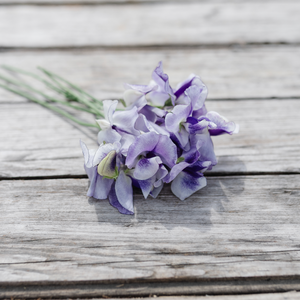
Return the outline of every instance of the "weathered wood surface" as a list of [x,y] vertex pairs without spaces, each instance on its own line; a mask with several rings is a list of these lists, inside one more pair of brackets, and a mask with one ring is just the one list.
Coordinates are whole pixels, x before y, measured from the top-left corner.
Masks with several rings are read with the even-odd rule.
[[[1,250],[1,281],[4,282],[17,275],[18,281],[51,280],[80,280],[96,279],[100,280],[134,278],[183,278],[187,276],[198,278],[266,276],[275,275],[299,275],[298,249],[299,245],[299,175],[287,176],[216,177],[208,180],[208,186],[185,201],[177,200],[166,187],[158,199],[143,200],[140,194],[135,195],[135,216],[121,215],[104,200],[85,199],[88,179],[71,179],[28,181],[1,181],[1,187],[1,231],[2,235]],[[87,267],[91,268],[89,274],[80,271]],[[40,270],[39,275],[33,270]],[[27,267],[22,268],[23,262]],[[149,233],[146,238],[144,232]]]
[[[209,88],[208,109],[217,111],[240,124],[240,135],[214,138],[219,163],[208,179],[208,186],[183,202],[175,198],[166,186],[158,199],[143,200],[141,193],[135,193],[135,216],[122,216],[105,201],[86,198],[88,179],[74,179],[84,176],[83,161],[78,141],[81,137],[90,147],[96,146],[96,132],[78,127],[46,110],[6,93],[0,92],[0,180],[0,208],[0,297],[12,298],[89,297],[120,297],[182,295],[176,299],[203,299],[204,297],[183,297],[183,295],[230,294],[211,298],[216,300],[281,299],[299,299],[299,293],[277,293],[285,291],[300,290],[299,233],[300,165],[299,160],[300,126],[299,115],[300,80],[299,64],[300,44],[299,1],[191,1],[172,0],[168,1],[142,0],[137,1],[73,0],[0,0],[0,63],[32,70],[38,65],[44,66],[76,83],[101,99],[122,97],[122,82],[147,83],[158,61],[163,60],[165,70],[174,86],[192,72],[200,75]],[[274,293],[256,295],[252,293]]]
[[[88,294],[84,287],[84,282],[114,284],[114,290],[110,285],[110,295],[116,295],[131,288],[132,295],[145,295],[145,287],[130,285],[122,287],[122,283],[146,282],[166,280],[171,283],[164,286],[166,295],[172,290],[177,294],[191,294],[197,290],[199,294],[208,292],[221,293],[259,292],[286,291],[300,288],[300,273],[299,250],[300,239],[299,222],[299,185],[300,175],[283,176],[241,176],[209,178],[207,187],[198,192],[185,201],[178,200],[170,192],[167,186],[157,199],[143,200],[141,194],[135,194],[135,216],[121,215],[104,200],[86,199],[85,194],[89,181],[85,179],[34,180],[1,181],[0,186],[2,199],[0,213],[1,250],[0,263],[0,279],[2,292],[13,292],[15,285],[26,286],[29,281],[34,285],[44,283],[45,287],[40,287],[40,292],[60,283],[82,285],[78,287],[79,295],[83,296]],[[184,280],[189,280],[189,289],[184,289]],[[154,285],[152,291],[159,291],[159,287]],[[60,292],[68,288],[59,287]],[[69,288],[69,295],[75,291]],[[104,286],[97,289],[103,292]]]
[[142,4],[144,5],[130,4],[122,6],[109,5],[93,6],[50,6],[45,9],[41,6],[3,6],[0,11],[0,47],[48,47],[125,46],[184,45],[249,43],[300,43],[300,24],[299,20],[300,6],[299,1],[271,2],[256,2],[250,1],[238,3],[234,1],[224,3],[208,2],[174,3]]
[[[191,49],[164,48],[121,50],[95,50],[35,51],[31,50],[25,51],[8,51],[0,54],[0,65],[5,64],[36,72],[36,66],[42,66],[68,79],[91,93],[100,99],[114,99],[122,97],[124,89],[122,84],[127,83],[147,84],[150,80],[152,71],[161,59],[164,64],[164,70],[169,76],[171,84],[174,88],[191,73],[199,75],[209,88],[209,99],[289,97],[300,97],[300,46],[262,46],[260,47],[234,47],[226,49],[203,49],[199,48]],[[0,89],[0,101],[24,100]],[[27,82],[33,82],[27,77]]]
[[[299,151],[300,143],[300,121],[299,116],[300,102],[296,100],[244,100],[242,101],[209,101],[206,106],[210,110],[217,111],[240,125],[240,134],[231,136],[227,135],[214,137],[215,151],[219,162],[210,174],[243,174],[300,173]],[[88,129],[82,130],[79,126],[75,126],[35,104],[30,103],[0,104],[0,137],[2,141],[0,148],[0,178],[12,178],[59,176],[80,176],[85,174],[83,167],[83,160],[79,142],[80,138],[86,142],[90,148],[96,148],[97,131]],[[92,118],[88,121],[93,122]]]

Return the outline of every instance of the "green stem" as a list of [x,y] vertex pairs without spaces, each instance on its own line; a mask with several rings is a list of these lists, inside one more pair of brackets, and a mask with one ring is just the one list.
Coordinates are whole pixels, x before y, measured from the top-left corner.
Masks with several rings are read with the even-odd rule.
[[59,93],[61,93],[61,91],[50,82],[46,80],[41,78],[41,77],[29,72],[16,68],[4,65],[2,65],[2,69],[3,68],[7,70],[19,73],[30,76],[30,77],[34,78],[39,81],[45,84],[45,85]]
[[[3,68],[7,70],[27,75],[43,83],[50,88],[61,94],[65,96],[66,92],[68,92],[72,94],[72,92],[64,87],[59,83],[58,82],[51,73],[47,71],[40,68],[49,78],[59,86],[59,88],[52,83],[32,73],[16,68],[4,65],[2,65]],[[89,101],[79,97],[76,97],[78,101],[76,102],[79,102],[83,104],[92,109],[92,111],[89,110],[89,112],[102,118],[105,116],[98,110],[102,110],[102,104],[100,109],[96,106]],[[87,95],[97,102],[102,103],[79,88],[72,84],[61,78],[61,80],[65,81],[66,82],[77,90]],[[57,74],[56,77],[60,77]]]
[[[68,93],[73,94],[72,91],[66,88],[57,81],[56,78],[57,78],[65,82],[73,88],[78,91],[87,95],[94,100],[96,99],[94,98],[76,86],[63,79],[57,75],[53,74],[50,72],[39,67],[38,69],[39,69],[53,81],[62,89],[63,89],[65,93]],[[99,114],[101,115],[103,114],[99,113],[99,107],[90,101],[86,100],[82,97],[78,97],[75,95],[78,101],[84,104],[89,107],[93,110],[95,114]]]
[[22,82],[11,79],[6,77],[7,76],[0,75],[0,79],[13,84],[17,86],[21,86],[25,87],[30,90],[36,93],[41,95],[47,99],[51,101],[56,102],[69,107],[74,108],[74,109],[84,111],[92,114],[94,113],[90,110],[85,108],[70,104],[70,103],[66,101],[62,101],[54,98],[26,84]]
[[4,85],[0,84],[0,88],[1,87],[9,91],[26,98],[36,103],[40,104],[40,105],[49,109],[60,114],[69,119],[75,122],[80,125],[90,127],[94,127],[98,128],[98,126],[96,124],[86,123],[79,120],[68,113],[58,108],[43,101],[41,101],[23,92],[16,90],[15,90]]
[[58,78],[60,80],[64,82],[73,88],[81,93],[85,94],[87,96],[93,100],[100,103],[101,105],[101,102],[100,101],[77,86],[71,83],[65,79],[43,68],[39,67],[37,68],[42,71],[49,76]]

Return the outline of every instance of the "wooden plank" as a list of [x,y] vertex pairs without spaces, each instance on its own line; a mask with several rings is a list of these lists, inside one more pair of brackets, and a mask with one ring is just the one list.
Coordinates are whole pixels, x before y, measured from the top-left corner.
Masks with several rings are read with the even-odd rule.
[[19,177],[54,176],[75,176],[84,174],[82,155],[79,142],[80,139],[86,140],[90,145],[96,146],[97,131],[87,130],[70,123],[66,120],[35,104],[29,103],[21,103],[23,104],[4,105],[0,105],[0,123],[1,131],[0,135],[3,142],[1,143],[0,166],[0,178]]
[[[300,143],[300,121],[297,114],[300,109],[300,102],[296,100],[245,100],[243,101],[211,101],[206,104],[209,110],[217,111],[240,125],[240,133],[232,136],[225,135],[214,138],[215,151],[220,163],[209,173],[214,174],[254,174],[283,173],[300,173],[299,155]],[[78,143],[80,139],[86,142],[90,148],[96,148],[97,131],[74,126],[54,114],[32,103],[22,103],[18,104],[1,104],[0,115],[0,139],[5,142],[1,143],[0,151],[0,178],[13,178],[59,176],[84,176],[83,161],[81,150]],[[93,122],[92,117],[88,121]]]
[[246,43],[300,43],[299,26],[300,3],[295,1],[275,2],[254,2],[250,1],[238,3],[234,1],[229,3],[206,2],[142,4],[144,5],[130,4],[123,6],[108,5],[94,6],[50,6],[46,8],[39,6],[2,6],[0,13],[0,47],[70,47],[93,46],[122,46],[185,45],[221,44]]
[[[227,293],[230,293],[230,283],[252,280],[263,289],[264,284],[258,281],[265,280],[283,285],[290,283],[289,289],[299,288],[299,277],[300,273],[299,250],[300,239],[299,228],[299,187],[300,174],[287,176],[238,176],[209,178],[207,187],[196,193],[185,201],[180,201],[172,195],[168,185],[157,199],[142,200],[142,194],[134,194],[135,216],[121,215],[104,200],[87,199],[85,195],[88,183],[87,179],[33,180],[1,181],[0,226],[1,237],[0,276],[1,286],[30,282],[34,284],[71,284],[92,281],[96,284],[107,283],[144,281],[145,282],[168,280],[175,286],[175,281],[212,280],[227,280],[220,291],[227,285]],[[251,285],[246,289],[250,293]],[[182,293],[178,286],[178,294]]]
[[[169,76],[173,87],[193,73],[198,74],[207,85],[209,89],[209,99],[232,98],[299,97],[300,93],[300,47],[285,46],[281,47],[267,46],[263,47],[236,47],[225,49],[187,49],[157,48],[149,50],[145,49],[101,50],[37,51],[10,51],[0,53],[0,65],[5,64],[21,68],[29,71],[36,72],[36,65],[45,67],[77,84],[100,99],[114,99],[122,97],[124,82],[146,84],[150,81],[152,71],[161,59],[164,64],[164,70]],[[0,89],[0,101],[7,101],[22,100]],[[32,82],[27,77],[27,81]]]

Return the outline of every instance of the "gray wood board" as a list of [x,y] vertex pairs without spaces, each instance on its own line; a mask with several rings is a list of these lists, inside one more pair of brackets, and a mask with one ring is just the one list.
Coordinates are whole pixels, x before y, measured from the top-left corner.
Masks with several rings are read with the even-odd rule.
[[[191,49],[154,48],[150,50],[142,49],[105,50],[33,51],[10,51],[0,53],[0,65],[5,64],[38,73],[36,67],[41,66],[50,70],[78,85],[100,99],[117,99],[123,96],[123,83],[148,84],[151,78],[151,74],[159,61],[163,61],[165,71],[169,76],[171,84],[174,89],[177,84],[185,79],[192,73],[199,75],[209,88],[209,98],[253,98],[276,97],[300,97],[300,47],[288,46],[265,46],[263,47],[234,47],[226,49],[203,49],[199,48]],[[13,101],[22,99],[0,88],[0,101]],[[26,77],[28,83],[35,84],[30,78]]]
[[[300,169],[299,154],[300,144],[300,120],[298,114],[300,107],[300,102],[296,100],[254,100],[232,101],[213,101],[207,102],[207,109],[216,111],[239,124],[240,132],[234,136],[225,135],[214,137],[215,151],[219,161],[218,165],[209,173],[214,174],[232,174],[299,173]],[[32,103],[0,104],[0,137],[2,141],[0,148],[0,177],[5,178],[72,176],[81,176],[85,174],[83,167],[83,159],[79,143],[80,138],[91,148],[96,148],[97,131],[84,128],[69,123],[60,117]],[[88,121],[93,122],[92,116]]]
[[5,283],[38,282],[49,283],[91,281],[106,282],[146,280],[221,280],[278,277],[290,276],[290,283],[295,283],[292,278],[298,278],[297,289],[300,274],[299,251],[300,238],[299,229],[299,185],[300,175],[280,176],[238,176],[209,178],[207,187],[196,193],[185,201],[180,201],[171,194],[169,186],[165,187],[158,199],[143,200],[141,194],[134,193],[135,216],[121,215],[104,200],[87,199],[86,195],[88,179],[33,180],[1,181],[0,224],[1,239],[0,278],[3,287]]
[[276,2],[248,2],[225,2],[221,3],[211,2],[169,3],[130,4],[121,6],[110,5],[92,6],[50,6],[46,8],[42,6],[2,6],[0,13],[0,47],[58,47],[105,46],[123,46],[183,45],[249,43],[300,43],[300,25],[299,21],[300,3],[296,1]]

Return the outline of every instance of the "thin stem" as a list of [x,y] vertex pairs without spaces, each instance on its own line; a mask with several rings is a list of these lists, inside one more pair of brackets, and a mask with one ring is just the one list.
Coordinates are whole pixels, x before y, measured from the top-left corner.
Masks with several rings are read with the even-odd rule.
[[0,88],[1,87],[16,94],[26,98],[47,108],[62,115],[67,118],[77,123],[77,124],[89,127],[94,127],[99,128],[96,124],[86,123],[79,120],[70,114],[58,108],[43,101],[41,101],[33,97],[32,96],[21,91],[16,90],[8,87],[4,85],[0,84]]
[[86,92],[77,86],[71,83],[65,79],[43,68],[39,67],[37,68],[42,71],[49,76],[58,78],[60,80],[66,83],[73,88],[78,91],[84,94],[92,99],[97,102],[101,103],[103,102],[99,102],[99,100],[95,98],[91,95]]
[[[66,96],[67,91],[71,94],[73,93],[72,92],[61,85],[49,72],[40,68],[44,73],[46,75],[52,80],[52,82],[56,83],[59,87],[56,86],[52,83],[32,73],[16,68],[4,65],[2,65],[3,68],[10,71],[17,72],[22,74],[27,75],[43,83],[50,88],[63,95]],[[91,103],[91,101],[86,100],[82,98],[75,96],[77,100],[77,102],[79,102],[91,108],[88,112],[96,115],[99,117],[103,118],[105,116],[98,110],[102,110],[102,105],[101,108],[100,108]],[[86,94],[84,91],[72,84],[68,82],[67,83]],[[101,103],[100,101],[96,99],[89,95],[93,100],[97,100],[97,102]],[[72,106],[68,105],[66,105],[70,107]],[[57,74],[56,77],[58,77]]]
[[43,79],[39,76],[29,72],[16,68],[4,65],[2,65],[2,69],[3,68],[7,70],[19,73],[30,76],[30,77],[34,78],[39,81],[43,83],[47,86],[59,93],[61,93],[61,91],[50,82],[44,79]]
[[41,91],[38,90],[22,82],[11,79],[6,77],[7,76],[0,75],[0,79],[18,86],[22,86],[25,87],[30,90],[41,95],[47,99],[51,101],[56,102],[69,107],[74,108],[74,109],[84,111],[92,114],[94,113],[90,110],[85,108],[70,104],[70,103],[66,101],[62,101],[49,96]]
[[[61,89],[62,89],[67,93],[73,94],[71,90],[67,89],[58,82],[55,78],[56,77],[61,80],[65,82],[78,91],[87,95],[88,95],[88,94],[76,86],[68,82],[57,75],[55,75],[39,67],[39,69],[53,81],[58,85],[59,85]],[[86,100],[82,97],[77,97],[75,94],[76,99],[92,109],[93,109],[94,113],[102,115],[103,114],[99,113],[99,107],[90,101]],[[89,95],[93,100],[96,99]],[[102,107],[101,108],[102,110]]]

